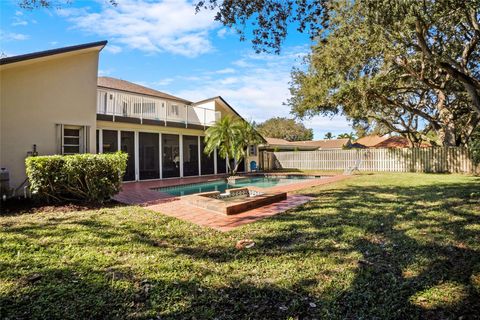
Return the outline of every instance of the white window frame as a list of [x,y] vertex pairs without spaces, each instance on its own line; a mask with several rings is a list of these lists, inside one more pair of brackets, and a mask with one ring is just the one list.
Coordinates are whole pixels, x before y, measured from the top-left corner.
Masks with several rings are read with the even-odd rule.
[[[68,125],[60,124],[60,154],[65,155],[78,154],[74,153],[65,152],[65,146],[78,146],[79,150],[79,154],[87,152],[88,140],[88,126],[74,125]],[[79,140],[78,145],[74,144],[65,144],[65,138],[77,138],[77,136],[65,136],[65,129],[70,129],[79,130],[78,140]]]

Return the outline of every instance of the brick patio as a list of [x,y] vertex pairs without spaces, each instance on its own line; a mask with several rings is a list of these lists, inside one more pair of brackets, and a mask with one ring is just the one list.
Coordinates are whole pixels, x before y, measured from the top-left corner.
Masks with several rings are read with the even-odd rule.
[[194,206],[181,199],[176,201],[172,201],[156,204],[146,206],[148,209],[173,217],[199,225],[209,227],[224,232],[229,231],[240,226],[268,217],[275,215],[303,204],[313,199],[311,197],[300,195],[289,195],[286,200],[234,215],[224,215],[216,212]]
[[219,176],[197,177],[173,179],[125,183],[123,185],[123,189],[114,199],[120,202],[145,206],[148,209],[173,217],[199,225],[210,227],[223,232],[231,230],[242,225],[284,212],[314,199],[305,195],[291,194],[291,192],[331,183],[349,178],[345,175],[330,176],[312,180],[300,181],[286,185],[282,185],[268,188],[254,188],[267,192],[287,192],[287,199],[279,202],[241,213],[229,216],[191,205],[180,197],[175,197],[166,193],[151,190],[157,188],[217,180],[224,175]]

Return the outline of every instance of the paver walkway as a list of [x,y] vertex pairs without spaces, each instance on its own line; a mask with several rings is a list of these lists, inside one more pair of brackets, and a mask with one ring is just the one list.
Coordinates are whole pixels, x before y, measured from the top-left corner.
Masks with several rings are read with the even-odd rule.
[[153,190],[152,189],[156,188],[217,180],[222,176],[197,177],[151,181],[136,182],[123,184],[123,189],[115,198],[117,201],[128,204],[135,204],[142,205],[151,210],[170,216],[196,224],[213,228],[220,231],[228,231],[245,224],[253,222],[288,210],[314,199],[305,195],[291,194],[291,192],[331,183],[349,178],[349,176],[339,175],[309,180],[295,182],[290,184],[277,186],[268,188],[254,188],[261,189],[266,192],[287,192],[287,199],[282,201],[238,214],[227,216],[220,213],[194,206],[189,203],[181,197],[175,197],[166,193]]
[[225,232],[246,224],[271,216],[275,215],[303,204],[314,198],[301,195],[289,195],[286,200],[241,213],[227,216],[219,213],[191,205],[184,200],[172,201],[156,204],[146,206],[146,208],[160,213],[186,221],[199,225],[210,227],[217,230]]

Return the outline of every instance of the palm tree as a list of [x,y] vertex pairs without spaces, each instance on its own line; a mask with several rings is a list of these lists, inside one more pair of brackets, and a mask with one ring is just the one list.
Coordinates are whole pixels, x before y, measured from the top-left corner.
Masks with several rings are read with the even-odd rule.
[[355,136],[354,133],[342,133],[337,136],[337,138],[342,139],[349,139],[354,140]]
[[333,134],[331,132],[327,132],[324,137],[324,139],[328,139],[329,140],[334,138]]
[[[228,171],[231,175],[235,175],[238,169],[238,165],[245,156],[249,145],[260,143],[261,138],[250,123],[240,119],[236,119],[228,115],[223,117],[206,131],[205,143],[206,143],[204,151],[206,154],[211,155],[216,148],[218,153],[222,158],[227,159],[227,167]],[[234,168],[231,167],[229,159],[234,159],[236,163]]]

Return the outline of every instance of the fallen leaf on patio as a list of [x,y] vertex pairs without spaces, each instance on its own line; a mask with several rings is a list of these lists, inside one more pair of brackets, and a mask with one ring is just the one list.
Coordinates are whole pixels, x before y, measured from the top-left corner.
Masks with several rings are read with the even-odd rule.
[[241,250],[245,249],[246,248],[252,248],[255,244],[256,243],[252,240],[248,239],[238,240],[235,246],[236,249]]

